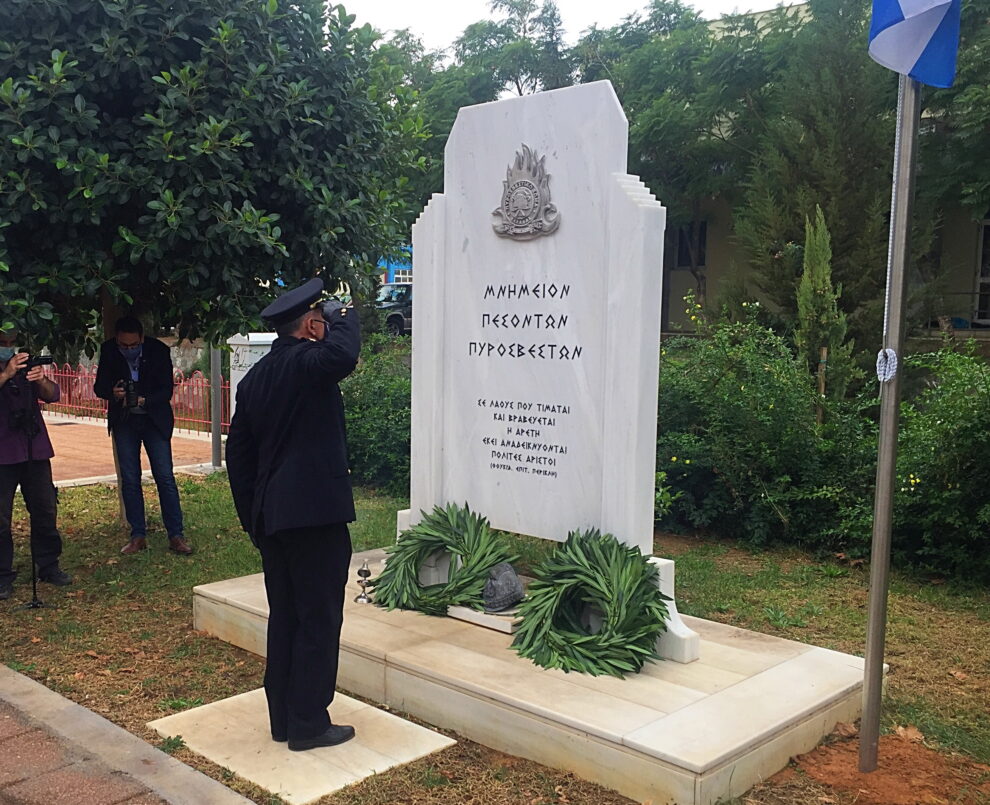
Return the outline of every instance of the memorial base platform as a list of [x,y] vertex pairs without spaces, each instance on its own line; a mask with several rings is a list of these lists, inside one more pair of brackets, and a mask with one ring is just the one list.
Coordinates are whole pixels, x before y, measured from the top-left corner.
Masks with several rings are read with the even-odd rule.
[[[706,805],[739,795],[785,766],[791,756],[811,750],[839,721],[852,721],[860,715],[863,660],[854,656],[686,616],[685,623],[700,635],[700,660],[688,664],[660,661],[648,664],[640,674],[620,679],[541,669],[509,650],[511,635],[461,621],[355,603],[357,569],[366,558],[375,575],[385,554],[379,550],[353,556],[341,646],[339,688],[455,732],[485,745],[572,772],[643,802]],[[194,593],[195,627],[255,653],[264,655],[267,606],[261,574],[196,587]]]

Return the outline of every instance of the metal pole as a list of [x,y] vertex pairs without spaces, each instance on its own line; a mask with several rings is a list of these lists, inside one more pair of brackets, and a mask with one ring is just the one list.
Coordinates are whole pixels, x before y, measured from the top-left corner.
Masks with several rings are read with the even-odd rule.
[[[860,732],[860,772],[871,772],[877,768],[882,690],[894,482],[895,478],[900,392],[900,374],[898,370],[890,380],[881,381],[879,440],[870,571],[870,583],[865,666],[863,710]],[[903,340],[905,277],[908,255],[920,105],[919,83],[901,74],[899,83],[889,247],[883,347],[894,350],[900,363]]]
[[219,348],[211,346],[210,351],[211,425],[212,449],[212,464],[214,468],[222,468],[222,444],[221,440],[222,414],[221,356]]

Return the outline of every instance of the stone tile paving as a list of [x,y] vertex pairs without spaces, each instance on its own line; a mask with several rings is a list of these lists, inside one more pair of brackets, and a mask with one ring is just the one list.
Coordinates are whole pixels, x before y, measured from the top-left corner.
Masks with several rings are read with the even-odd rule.
[[0,702],[0,802],[11,805],[78,805],[83,802],[105,805],[128,802],[159,803],[164,802],[151,794],[150,790],[126,774],[111,770],[75,746],[60,740],[42,728],[34,726],[23,716],[8,705]]
[[[54,416],[46,416],[46,425],[56,454],[52,461],[53,478],[56,482],[76,479],[111,475],[115,473],[111,444],[105,423],[87,422]],[[210,439],[176,433],[171,440],[174,467],[207,463],[211,461],[212,449]],[[142,452],[142,469],[149,469],[146,455]]]
[[196,805],[251,805],[249,800],[90,711],[0,663],[0,805]]

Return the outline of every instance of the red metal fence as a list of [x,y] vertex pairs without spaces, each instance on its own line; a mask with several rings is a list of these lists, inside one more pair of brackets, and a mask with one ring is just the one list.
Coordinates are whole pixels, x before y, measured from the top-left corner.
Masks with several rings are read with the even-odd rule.
[[[44,409],[79,417],[101,419],[106,419],[106,402],[95,395],[93,391],[97,367],[73,366],[66,364],[61,366],[55,365],[46,373],[61,386],[60,402],[45,404]],[[175,383],[172,402],[177,429],[209,432],[211,425],[210,394],[210,380],[200,371],[195,371],[188,377],[177,369],[173,375]],[[230,381],[221,377],[221,433],[227,433],[230,420]]]

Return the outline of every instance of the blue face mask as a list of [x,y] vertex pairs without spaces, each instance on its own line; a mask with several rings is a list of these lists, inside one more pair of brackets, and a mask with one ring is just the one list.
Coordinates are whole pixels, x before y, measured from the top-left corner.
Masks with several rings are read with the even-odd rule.
[[122,356],[129,361],[132,361],[138,358],[142,352],[142,345],[136,345],[138,346],[123,348],[125,347],[118,347],[119,350]]
[[16,347],[0,347],[0,361],[6,362],[12,359],[16,352]]

